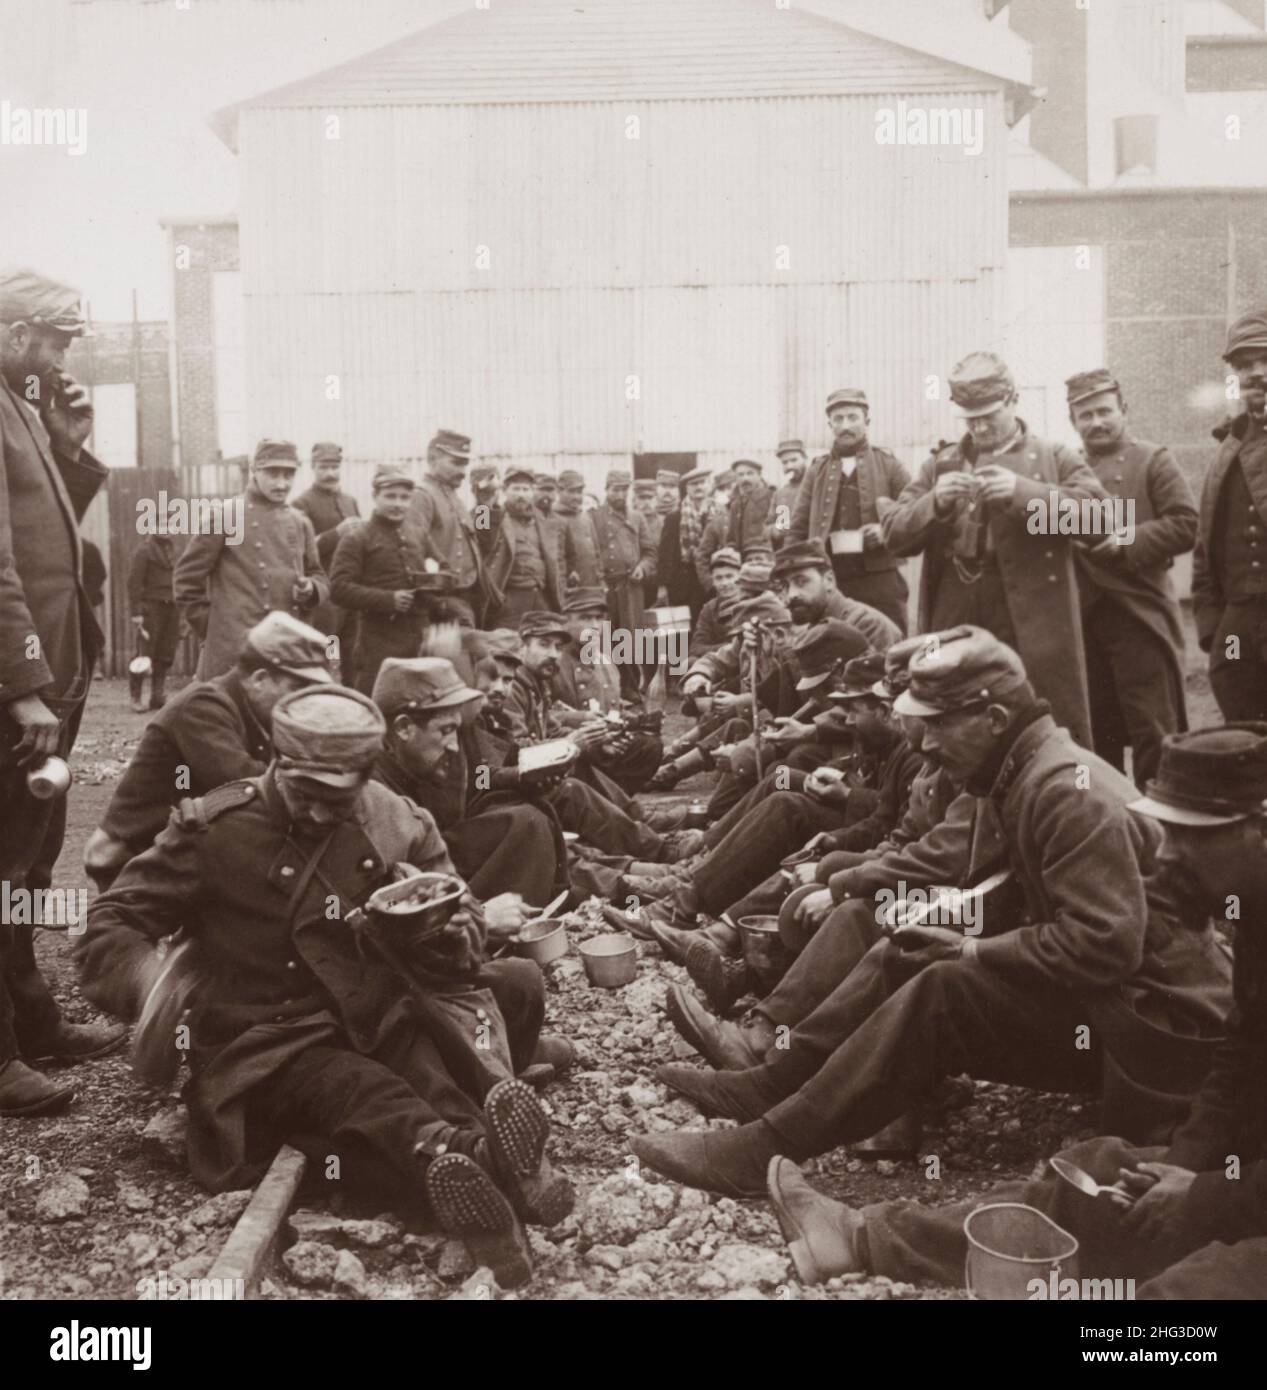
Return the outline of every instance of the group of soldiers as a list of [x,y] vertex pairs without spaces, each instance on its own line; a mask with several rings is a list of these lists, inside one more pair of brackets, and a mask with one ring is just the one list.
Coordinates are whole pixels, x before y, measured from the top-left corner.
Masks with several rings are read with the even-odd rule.
[[[557,1225],[573,1207],[572,1184],[550,1164],[548,1114],[538,1097],[574,1060],[568,1039],[546,1034],[543,972],[507,950],[535,911],[599,899],[606,921],[686,968],[665,998],[672,1025],[707,1064],[660,1067],[664,1086],[736,1126],[639,1135],[633,1149],[647,1169],[727,1196],[770,1196],[804,1281],[858,1270],[958,1282],[966,1206],[842,1206],[813,1191],[796,1165],[844,1143],[876,1156],[912,1157],[945,1080],[958,1074],[1098,1097],[1104,1133],[1064,1155],[1113,1189],[1111,1212],[1052,1177],[1004,1189],[1079,1235],[1086,1275],[1139,1277],[1146,1298],[1267,1294],[1267,1161],[1260,1090],[1267,1071],[1267,959],[1258,915],[1267,874],[1267,589],[1256,555],[1267,512],[1267,311],[1234,322],[1225,353],[1244,407],[1228,422],[1198,509],[1167,450],[1132,438],[1119,384],[1102,368],[1072,376],[1067,395],[1082,454],[1031,434],[1005,363],[975,352],[949,378],[965,431],[911,474],[871,440],[868,397],[852,387],[827,399],[832,449],[811,462],[799,440],[782,442],[783,486],[767,488],[758,462],[658,476],[643,493],[618,469],[590,508],[582,478],[474,463],[468,437],[437,431],[423,469],[379,467],[368,518],[341,487],[339,447],[314,447],[312,488],[289,502],[301,461],[292,443],[262,440],[241,502],[242,532],[137,548],[131,616],[153,654],[152,716],[83,857],[98,892],[73,952],[85,998],[133,1027],[134,1065],[156,1085],[184,1079],[191,1170],[212,1191],[250,1183],[287,1139],[354,1188],[439,1224],[510,1288],[532,1276],[525,1224]],[[64,369],[64,352],[84,326],[75,291],[28,271],[0,276],[0,719],[0,866],[11,889],[48,887],[64,836],[66,798],[38,798],[27,773],[72,749],[100,639],[84,597],[77,523],[105,474],[87,450],[92,408]],[[6,924],[0,937],[0,1115],[38,1117],[72,1105],[75,1087],[34,1063],[84,1061],[123,1045],[124,1025],[67,1023],[36,965],[31,927]],[[692,612],[691,652],[677,687],[688,729],[668,745],[636,664],[605,655],[598,631],[637,628],[656,594]],[[1225,727],[1186,732],[1181,618],[1167,569],[1195,544],[1193,606]],[[202,642],[196,679],[168,698],[160,679],[182,623]],[[391,917],[380,896],[436,883],[452,888],[443,912]],[[709,796],[664,806],[641,795],[708,772]],[[922,555],[916,635],[910,637],[902,559]],[[1087,527],[1114,500],[1130,504],[1130,530]]]

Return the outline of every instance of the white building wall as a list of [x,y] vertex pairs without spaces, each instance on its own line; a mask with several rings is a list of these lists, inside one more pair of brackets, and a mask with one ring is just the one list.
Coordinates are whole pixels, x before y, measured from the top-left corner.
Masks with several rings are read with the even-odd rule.
[[898,96],[621,104],[244,111],[240,129],[243,190],[241,225],[252,432],[341,439],[354,458],[415,460],[436,426],[467,429],[483,455],[601,470],[636,451],[696,451],[721,461],[747,452],[767,460],[784,432],[822,440],[822,399],[835,385],[862,384],[873,397],[877,437],[914,458],[951,426],[940,381],[954,360],[972,347],[998,343],[1006,246],[1005,127],[998,93],[948,94],[943,101],[982,113],[983,152],[877,145],[875,112]]

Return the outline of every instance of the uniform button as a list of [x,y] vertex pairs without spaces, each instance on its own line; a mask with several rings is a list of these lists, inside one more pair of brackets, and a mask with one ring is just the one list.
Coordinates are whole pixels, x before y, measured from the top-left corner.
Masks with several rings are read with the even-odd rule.
[[1053,584],[1058,582],[1058,577],[1054,574],[1048,575],[1049,582],[1053,583]]
[[375,868],[375,860],[372,858],[368,858],[361,862],[360,868],[367,871]]
[[1051,559],[1054,558],[1054,553],[1050,550],[1045,552],[1045,558]]
[[280,870],[281,876],[288,878],[293,876],[295,872],[294,866],[284,865]]
[[275,1016],[274,1022],[281,1023],[285,1021],[285,1014],[279,1014]]
[[297,963],[294,959],[286,961],[286,965],[287,969],[291,970],[295,970],[297,967]]

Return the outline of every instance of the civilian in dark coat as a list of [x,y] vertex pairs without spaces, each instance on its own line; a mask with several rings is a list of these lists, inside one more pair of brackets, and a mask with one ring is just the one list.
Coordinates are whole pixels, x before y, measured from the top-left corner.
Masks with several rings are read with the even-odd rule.
[[[64,356],[74,336],[85,329],[76,291],[27,271],[0,276],[0,876],[12,890],[46,887],[64,837],[67,797],[39,800],[27,789],[27,771],[51,755],[69,758],[86,699],[101,636],[83,587],[79,523],[107,473],[84,447],[94,419],[86,391],[63,373]],[[88,1056],[121,1041],[121,1031],[66,1024],[34,961],[32,926],[0,925],[0,1115],[37,1114],[65,1107],[74,1091],[26,1067],[17,1055]]]
[[[128,596],[132,625],[142,643],[141,653],[149,656],[152,664],[150,710],[161,709],[165,699],[165,680],[174,661],[180,633],[180,617],[173,591],[173,575],[177,554],[177,543],[171,535],[155,534],[143,537],[131,557],[128,574]],[[144,677],[131,677],[134,709],[139,702]]]

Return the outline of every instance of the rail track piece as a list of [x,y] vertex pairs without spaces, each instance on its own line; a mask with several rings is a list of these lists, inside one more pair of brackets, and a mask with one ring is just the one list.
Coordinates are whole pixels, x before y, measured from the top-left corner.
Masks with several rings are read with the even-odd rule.
[[[289,1145],[283,1145],[277,1153],[206,1277],[210,1280],[241,1280],[246,1298],[258,1298],[259,1284],[271,1262],[283,1224],[292,1205],[307,1167],[306,1156]],[[220,1284],[221,1288],[235,1286]]]

